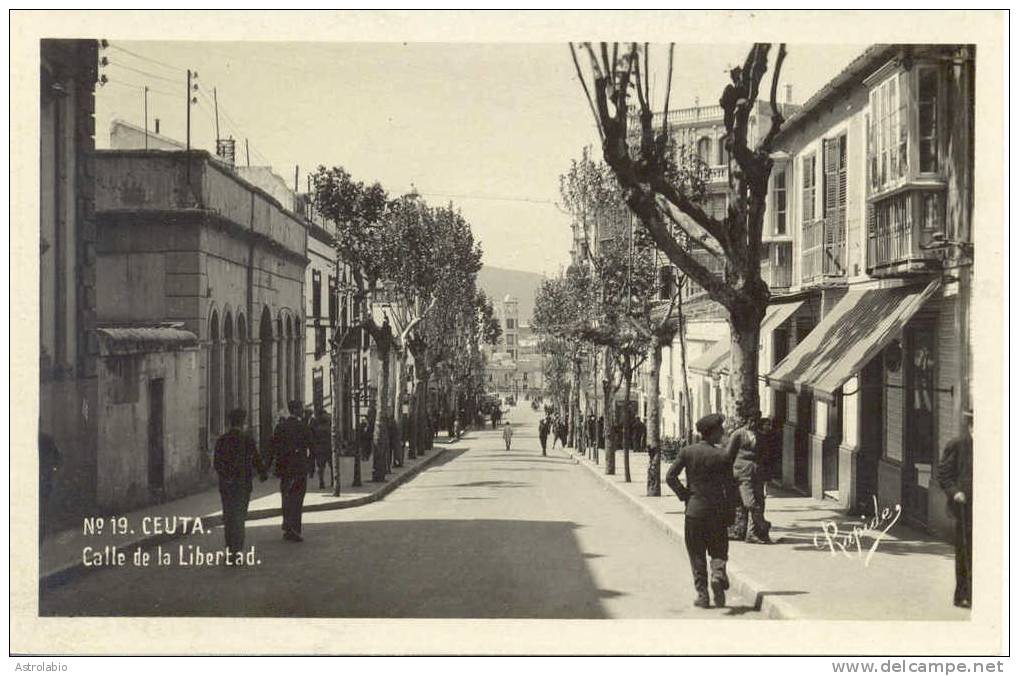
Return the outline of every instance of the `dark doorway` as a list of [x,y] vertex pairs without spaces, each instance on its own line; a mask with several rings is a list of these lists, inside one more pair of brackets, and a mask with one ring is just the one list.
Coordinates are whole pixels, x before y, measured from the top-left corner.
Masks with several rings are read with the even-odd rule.
[[[790,336],[788,328],[778,328],[773,333],[773,359],[772,368],[784,359],[787,355],[789,351],[789,340]],[[773,418],[780,425],[787,419],[788,403],[788,395],[786,391],[775,389],[771,390]]]
[[148,396],[149,403],[148,420],[148,485],[151,490],[157,493],[162,493],[164,486],[164,379],[154,379],[149,381]]
[[904,518],[916,526],[925,527],[928,521],[928,490],[920,481],[921,468],[930,476],[934,454],[935,434],[935,401],[936,349],[934,323],[924,321],[913,322],[906,332],[906,356],[904,360],[906,383],[905,397],[906,423],[902,471],[902,489]]
[[822,490],[828,492],[837,492],[839,488],[839,449],[842,439],[842,421],[843,397],[840,389],[835,395],[834,401],[829,403],[828,409],[827,432],[822,445]]
[[858,513],[872,516],[874,501],[878,488],[878,463],[884,451],[884,363],[880,355],[870,361],[860,374],[859,410],[860,426],[859,438],[860,442],[857,462],[856,507]]
[[799,394],[797,398],[797,410],[794,451],[794,482],[796,489],[809,494],[810,490],[810,435],[812,428],[813,406],[813,398],[808,394]]
[[274,345],[272,321],[269,314],[268,309],[264,309],[261,317],[259,331],[259,436],[263,450],[272,434],[274,413],[273,408],[273,370],[272,365]]

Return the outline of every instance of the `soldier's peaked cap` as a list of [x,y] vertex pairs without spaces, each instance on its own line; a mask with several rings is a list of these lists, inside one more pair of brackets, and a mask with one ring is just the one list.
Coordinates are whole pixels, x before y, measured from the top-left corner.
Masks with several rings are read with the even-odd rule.
[[724,422],[725,417],[721,414],[714,413],[703,416],[696,423],[696,428],[702,437],[706,436],[717,429],[721,428]]

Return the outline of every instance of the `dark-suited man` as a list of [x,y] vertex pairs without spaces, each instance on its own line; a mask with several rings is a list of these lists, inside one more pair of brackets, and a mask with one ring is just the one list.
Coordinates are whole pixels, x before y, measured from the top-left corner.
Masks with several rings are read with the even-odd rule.
[[[720,607],[725,605],[725,591],[729,586],[726,570],[728,555],[727,528],[731,519],[732,458],[727,451],[718,447],[722,439],[724,417],[719,414],[711,414],[700,419],[696,425],[703,441],[682,448],[667,472],[666,483],[686,505],[684,538],[691,565],[697,597],[694,605],[703,608],[709,608],[707,557],[711,559],[710,585],[716,605]],[[686,470],[687,486],[682,485],[678,477],[682,470]]]
[[543,457],[547,455],[547,441],[549,434],[551,423],[547,415],[539,421],[538,430],[540,443]]
[[282,502],[284,539],[301,543],[302,517],[303,502],[306,492],[308,478],[314,475],[315,469],[310,451],[313,444],[312,432],[301,419],[302,407],[300,402],[295,400],[288,403],[290,415],[279,422],[274,433],[272,443],[275,473],[280,479],[280,487]]
[[937,472],[937,479],[948,498],[948,511],[954,515],[956,522],[955,544],[956,548],[956,586],[954,596],[954,605],[961,607],[971,608],[972,554],[972,506],[973,502],[972,463],[972,413],[968,413],[968,429],[966,433],[952,440],[946,445]]
[[267,471],[253,439],[243,428],[246,420],[246,410],[239,408],[228,413],[229,430],[216,440],[214,455],[214,467],[218,475],[223,514],[223,521],[226,547],[232,554],[243,550],[245,536],[245,523],[253,485],[253,476],[257,473],[261,481],[267,480]]
[[330,471],[330,487],[334,481],[334,472],[332,454],[332,418],[322,407],[318,407],[314,416],[311,421],[311,429],[313,437],[313,453],[319,480],[319,489],[325,488],[324,477],[324,469],[328,464]]

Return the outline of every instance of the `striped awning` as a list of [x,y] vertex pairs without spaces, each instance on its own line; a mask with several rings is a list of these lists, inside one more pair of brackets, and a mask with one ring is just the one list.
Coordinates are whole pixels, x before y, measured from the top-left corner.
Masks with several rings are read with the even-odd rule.
[[890,342],[897,336],[904,326],[939,288],[940,280],[935,280],[924,286],[913,285],[864,290],[851,290],[837,303],[814,329],[768,375],[769,385],[777,389],[810,394],[822,400],[832,401],[837,390],[851,377],[860,371]]
[[[698,374],[711,376],[727,374],[728,370],[729,357],[731,344],[730,338],[726,336],[714,344],[690,363],[689,370]],[[765,341],[775,329],[779,328],[805,301],[796,301],[770,305],[762,322],[760,332],[760,341]]]

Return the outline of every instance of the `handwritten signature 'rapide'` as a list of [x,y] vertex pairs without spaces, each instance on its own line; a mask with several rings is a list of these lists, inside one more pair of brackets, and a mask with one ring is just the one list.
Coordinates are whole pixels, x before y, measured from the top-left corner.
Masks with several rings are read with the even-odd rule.
[[[902,511],[901,505],[897,504],[892,508],[886,508],[879,513],[876,496],[874,499],[874,516],[867,520],[851,526],[848,530],[841,531],[838,523],[833,520],[824,522],[820,532],[813,535],[814,546],[818,549],[829,549],[832,557],[841,554],[850,559],[863,559],[864,567],[868,565],[880,542],[901,517]],[[863,540],[865,536],[874,539],[864,558]]]

